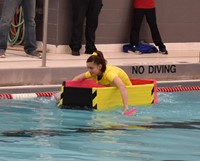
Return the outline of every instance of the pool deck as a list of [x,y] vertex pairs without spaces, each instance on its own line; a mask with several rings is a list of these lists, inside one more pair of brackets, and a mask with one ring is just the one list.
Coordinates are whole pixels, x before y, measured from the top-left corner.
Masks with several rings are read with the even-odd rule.
[[[64,53],[47,52],[47,56],[46,67],[42,67],[42,59],[33,58],[27,57],[23,51],[17,50],[7,50],[6,54],[6,58],[0,58],[0,77],[1,75],[0,84],[0,88],[6,88],[14,86],[36,86],[34,85],[49,86],[47,85],[55,86],[61,84],[65,80],[71,79],[76,75],[82,72],[86,71],[85,63],[86,59],[90,56],[87,54],[81,54],[81,56],[72,56],[69,51]],[[109,64],[119,66],[125,70],[130,77],[146,79],[155,79],[160,82],[171,81],[175,81],[179,80],[183,81],[193,80],[196,84],[200,85],[200,54],[199,50],[178,50],[168,49],[169,53],[168,55],[158,54],[160,53],[150,54],[124,53],[119,51],[111,51],[107,50],[104,55],[107,60]],[[104,51],[103,46],[100,50]]]

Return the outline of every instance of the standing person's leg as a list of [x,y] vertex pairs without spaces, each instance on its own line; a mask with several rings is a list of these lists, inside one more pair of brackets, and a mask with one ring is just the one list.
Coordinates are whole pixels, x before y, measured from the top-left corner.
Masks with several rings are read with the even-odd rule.
[[86,17],[87,18],[86,21],[86,28],[85,32],[86,40],[86,49],[85,53],[90,54],[91,54],[95,51],[97,50],[95,44],[95,36],[96,30],[98,26],[98,20],[101,9],[103,5],[102,2],[102,0],[90,0],[90,2],[87,10]]
[[73,18],[72,33],[71,38],[70,47],[72,51],[72,55],[78,56],[80,55],[79,51],[81,47],[82,41],[83,29],[84,21],[89,0],[71,0],[72,6]]
[[8,35],[11,25],[11,23],[15,14],[17,8],[20,4],[22,0],[4,0],[2,12],[0,22],[0,57],[5,57],[5,51],[7,48]]
[[26,53],[30,53],[32,51],[36,50],[37,46],[36,45],[36,33],[35,26],[36,28],[35,18],[35,14],[36,0],[23,0],[22,2],[22,6],[24,14],[25,31],[24,45],[24,49]]
[[130,43],[133,47],[134,46],[138,45],[139,42],[139,38],[141,26],[143,20],[144,14],[144,9],[134,9],[133,14],[134,14],[133,17],[132,30],[131,28]]
[[167,54],[167,51],[165,46],[162,41],[157,25],[156,15],[155,8],[153,9],[147,9],[145,14],[146,16],[147,23],[148,23],[150,28],[153,41],[155,44],[155,45],[159,47],[160,52],[164,53],[162,54]]
[[30,56],[41,58],[42,58],[41,54],[40,53],[36,51],[37,47],[36,40],[36,27],[35,18],[36,0],[23,0],[22,2],[22,6],[24,13],[25,32],[24,45],[24,49],[27,55]]

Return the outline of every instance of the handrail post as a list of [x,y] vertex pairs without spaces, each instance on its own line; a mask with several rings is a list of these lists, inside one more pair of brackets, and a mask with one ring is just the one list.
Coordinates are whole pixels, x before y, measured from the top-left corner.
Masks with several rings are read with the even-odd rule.
[[49,4],[49,0],[44,0],[45,4],[44,2],[44,17],[43,32],[43,54],[42,63],[42,67],[46,67],[46,60],[47,46],[47,39],[48,25],[48,12]]

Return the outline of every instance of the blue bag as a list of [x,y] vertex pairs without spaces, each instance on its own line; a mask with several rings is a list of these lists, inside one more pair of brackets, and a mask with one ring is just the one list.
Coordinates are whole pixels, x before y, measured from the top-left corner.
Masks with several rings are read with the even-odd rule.
[[158,49],[153,45],[152,45],[145,43],[139,43],[137,46],[133,47],[133,46],[129,44],[123,45],[123,52],[126,52],[126,54],[129,50],[134,52],[147,53],[157,53],[158,51]]
[[157,53],[158,51],[158,49],[153,45],[140,43],[136,46],[136,51],[138,51],[142,53]]

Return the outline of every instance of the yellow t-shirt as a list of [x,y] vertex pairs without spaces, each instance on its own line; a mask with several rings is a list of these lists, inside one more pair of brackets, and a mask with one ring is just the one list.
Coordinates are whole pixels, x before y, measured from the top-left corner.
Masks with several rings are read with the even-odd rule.
[[104,73],[103,74],[102,78],[99,81],[97,76],[94,77],[93,78],[88,70],[85,74],[86,78],[92,78],[96,83],[106,86],[111,86],[114,79],[114,78],[118,76],[126,86],[128,86],[132,85],[128,76],[121,68],[115,66],[107,65],[106,64],[106,69]]

